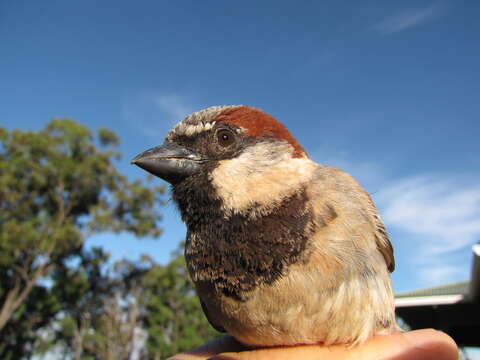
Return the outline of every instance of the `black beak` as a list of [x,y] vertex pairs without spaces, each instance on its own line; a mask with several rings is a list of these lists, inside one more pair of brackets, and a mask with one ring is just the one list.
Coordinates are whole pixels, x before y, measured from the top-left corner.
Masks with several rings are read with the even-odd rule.
[[154,175],[157,176],[174,185],[180,182],[187,177],[194,174],[200,170],[202,158],[200,155],[184,147],[171,143],[165,143],[164,145],[158,146],[150,149],[136,156],[131,162]]

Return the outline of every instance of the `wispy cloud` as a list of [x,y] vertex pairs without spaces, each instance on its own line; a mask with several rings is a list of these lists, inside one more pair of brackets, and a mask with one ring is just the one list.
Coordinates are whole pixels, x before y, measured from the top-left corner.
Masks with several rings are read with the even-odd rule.
[[458,177],[448,176],[417,176],[398,180],[388,185],[374,196],[382,212],[382,216],[387,226],[402,231],[410,241],[405,246],[412,246],[413,251],[410,260],[418,269],[418,273],[426,283],[438,283],[458,279],[460,274],[468,274],[470,263],[465,260],[465,254],[470,254],[470,246],[480,239],[480,185]]
[[376,197],[383,206],[383,216],[385,221],[406,231],[417,235],[424,236],[426,240],[423,246],[428,255],[437,255],[447,252],[457,250],[473,243],[477,237],[480,237],[480,185],[474,184],[469,184],[459,180],[450,178],[435,178],[430,176],[403,179],[388,186],[379,192]]
[[184,118],[185,116],[194,111],[194,107],[186,97],[172,93],[168,94],[164,93],[145,93],[128,99],[123,106],[123,114],[129,125],[144,135],[153,138],[163,137],[172,126]]
[[153,102],[158,108],[162,112],[166,114],[176,122],[181,120],[187,115],[193,111],[192,105],[188,104],[184,97],[180,96],[176,94],[164,94],[158,95],[159,94],[151,96]]
[[371,29],[385,35],[391,34],[412,28],[433,20],[441,16],[445,10],[445,6],[441,3],[437,2],[425,8],[407,10],[398,14],[388,17],[371,27]]
[[398,254],[408,253],[408,257],[402,256],[400,265],[412,268],[417,276],[414,286],[429,286],[468,278],[471,264],[471,246],[480,240],[480,184],[470,176],[457,174],[429,174],[422,176],[410,176],[395,178],[391,171],[374,162],[354,161],[347,151],[334,151],[325,146],[312,153],[312,158],[322,164],[339,167],[351,174],[372,194],[387,228],[391,235]]
[[[469,270],[468,267],[469,263],[465,262],[460,266],[453,264],[449,264],[446,262],[454,262],[451,260],[446,258],[441,261],[433,261],[429,259],[425,259],[420,262],[419,266],[419,270],[416,274],[420,275],[420,279],[423,283],[427,284],[428,287],[446,283],[460,278],[465,280]],[[416,259],[417,261],[420,259]]]

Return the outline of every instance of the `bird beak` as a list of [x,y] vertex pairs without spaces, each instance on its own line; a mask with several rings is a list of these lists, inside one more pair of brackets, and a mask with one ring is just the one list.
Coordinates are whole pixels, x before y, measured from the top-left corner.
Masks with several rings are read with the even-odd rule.
[[150,149],[136,156],[131,162],[154,175],[157,176],[174,185],[180,182],[187,177],[199,171],[201,166],[201,162],[203,159],[200,155],[186,148],[173,143],[167,143]]

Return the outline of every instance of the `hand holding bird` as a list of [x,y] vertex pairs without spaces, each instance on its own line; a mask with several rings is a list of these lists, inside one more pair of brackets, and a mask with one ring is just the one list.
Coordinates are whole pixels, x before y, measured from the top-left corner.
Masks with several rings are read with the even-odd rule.
[[408,332],[377,336],[360,345],[353,347],[338,345],[325,346],[319,345],[308,345],[260,349],[256,350],[246,349],[230,337],[219,339],[193,350],[174,356],[168,360],[267,360],[275,359],[290,360],[373,360],[456,360],[459,356],[459,351],[454,341],[445,333],[429,329]]

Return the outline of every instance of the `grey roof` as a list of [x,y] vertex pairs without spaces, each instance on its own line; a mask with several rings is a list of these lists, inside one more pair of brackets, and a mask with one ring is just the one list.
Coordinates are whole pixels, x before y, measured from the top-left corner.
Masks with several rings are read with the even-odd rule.
[[468,281],[459,282],[451,283],[439,286],[421,289],[410,291],[403,292],[395,294],[395,298],[417,297],[428,296],[451,295],[468,295],[469,291],[470,282]]

